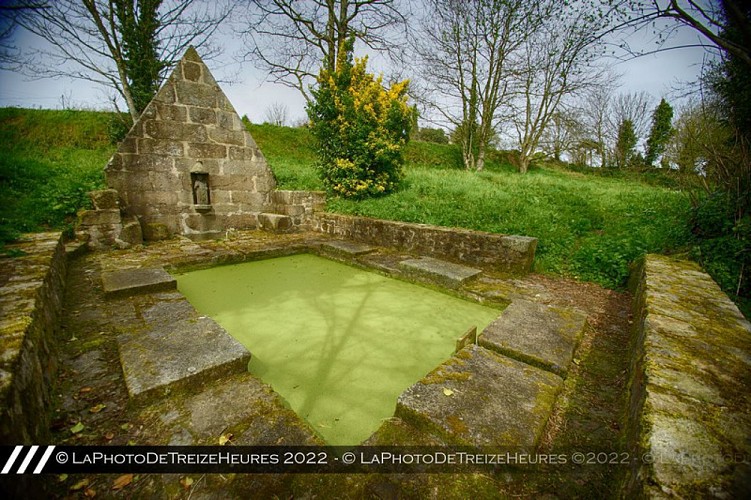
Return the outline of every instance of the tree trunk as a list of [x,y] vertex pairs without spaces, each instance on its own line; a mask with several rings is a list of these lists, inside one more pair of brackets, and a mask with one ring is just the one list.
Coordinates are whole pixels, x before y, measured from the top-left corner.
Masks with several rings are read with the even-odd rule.
[[486,152],[486,148],[484,144],[482,142],[479,146],[479,148],[478,155],[476,163],[476,167],[475,167],[477,172],[483,171],[484,167],[484,161]]

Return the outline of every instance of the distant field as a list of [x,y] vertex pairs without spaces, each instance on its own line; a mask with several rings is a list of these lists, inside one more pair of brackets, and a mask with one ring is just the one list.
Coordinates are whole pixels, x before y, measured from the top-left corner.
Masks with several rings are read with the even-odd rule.
[[[358,202],[333,198],[328,204],[329,211],[382,218],[539,237],[536,271],[574,277],[613,288],[624,286],[630,262],[645,252],[669,253],[682,251],[693,241],[688,227],[689,203],[686,193],[652,184],[672,185],[670,177],[650,176],[648,184],[631,175],[584,170],[576,171],[559,168],[534,168],[526,175],[519,175],[497,155],[492,156],[484,173],[471,173],[458,168],[460,156],[456,146],[413,142],[408,148],[404,184],[398,192],[390,196]],[[0,109],[0,242],[19,232],[71,226],[77,209],[87,204],[86,192],[103,186],[103,168],[114,149],[108,134],[114,114],[82,111],[21,110],[10,108]],[[314,148],[307,130],[263,125],[249,125],[249,129],[265,155],[282,189],[322,189],[314,167]]]

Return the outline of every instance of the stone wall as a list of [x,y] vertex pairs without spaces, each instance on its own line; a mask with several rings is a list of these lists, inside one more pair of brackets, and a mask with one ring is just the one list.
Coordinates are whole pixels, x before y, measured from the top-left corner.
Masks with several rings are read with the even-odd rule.
[[88,250],[104,250],[116,247],[121,249],[142,243],[142,235],[140,223],[135,216],[122,215],[120,208],[118,191],[112,189],[93,191],[89,193],[94,209],[79,211],[77,229],[78,236],[85,241]]
[[314,191],[300,191],[278,190],[272,193],[272,204],[271,208],[273,213],[285,215],[291,219],[291,228],[306,230],[312,229],[314,225],[313,221],[315,213],[323,211],[325,207],[326,200],[326,196],[324,192]]
[[322,213],[314,217],[314,229],[329,235],[361,242],[383,246],[389,246],[424,255],[447,259],[465,264],[487,266],[501,271],[515,273],[526,273],[530,271],[533,263],[537,239],[523,236],[510,236],[460,229],[390,221],[360,217],[347,216],[329,213]]
[[746,497],[751,489],[751,368],[751,325],[712,279],[697,264],[649,254],[635,271],[631,280],[635,291],[635,339],[632,377],[629,440],[636,458],[624,492],[625,497],[687,498],[714,497],[724,498]]
[[8,245],[7,249],[23,252],[23,256],[0,258],[0,444],[41,444],[48,440],[49,434],[51,390],[54,386],[57,369],[55,346],[62,309],[66,268],[66,255],[59,233],[40,233],[22,237],[19,243]]
[[232,106],[195,50],[190,48],[129,132],[106,168],[107,185],[119,192],[121,206],[126,215],[136,216],[141,223],[144,240],[164,239],[177,235],[199,238],[221,236],[228,228],[245,229],[258,227],[258,213],[269,211],[275,180],[262,154]]

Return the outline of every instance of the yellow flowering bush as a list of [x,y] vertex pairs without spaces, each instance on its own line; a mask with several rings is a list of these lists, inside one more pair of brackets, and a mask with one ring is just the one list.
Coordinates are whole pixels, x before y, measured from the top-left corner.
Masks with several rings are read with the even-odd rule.
[[397,187],[402,177],[403,151],[409,139],[413,110],[407,103],[408,81],[398,82],[388,89],[384,88],[381,77],[376,77],[366,71],[367,58],[352,60],[351,41],[339,53],[335,71],[322,70],[318,79],[318,88],[312,91],[313,99],[307,108],[311,131],[317,141],[317,151],[319,159],[319,172],[326,188],[331,194],[359,198],[389,193]]

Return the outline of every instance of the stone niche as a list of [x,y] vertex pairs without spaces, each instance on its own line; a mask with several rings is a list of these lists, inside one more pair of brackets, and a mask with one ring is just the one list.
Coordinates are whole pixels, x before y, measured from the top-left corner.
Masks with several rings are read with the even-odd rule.
[[134,125],[105,169],[107,185],[119,193],[120,206],[126,216],[137,216],[145,240],[157,240],[179,235],[199,239],[221,236],[228,229],[250,229],[258,227],[258,214],[269,211],[273,204],[271,195],[276,183],[264,157],[231,104],[195,50],[191,46]]

